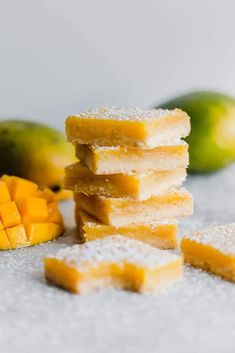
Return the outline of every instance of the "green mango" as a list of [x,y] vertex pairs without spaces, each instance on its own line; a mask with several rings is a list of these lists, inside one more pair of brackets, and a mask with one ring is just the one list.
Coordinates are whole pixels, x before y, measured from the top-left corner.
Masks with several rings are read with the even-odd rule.
[[64,134],[56,130],[45,125],[27,121],[13,120],[0,120],[0,176],[4,174],[19,176],[33,181],[42,187],[48,187],[52,190],[58,193],[58,199],[64,199],[69,193],[62,191],[62,186],[65,166],[74,162],[74,150],[72,146],[66,142]]
[[189,145],[190,163],[189,170],[193,172],[210,172],[215,171],[230,164],[235,161],[235,100],[233,97],[215,92],[205,91],[199,91],[179,96],[160,105],[159,107],[171,109],[174,108],[179,108],[187,112],[191,119],[191,134],[185,139]]

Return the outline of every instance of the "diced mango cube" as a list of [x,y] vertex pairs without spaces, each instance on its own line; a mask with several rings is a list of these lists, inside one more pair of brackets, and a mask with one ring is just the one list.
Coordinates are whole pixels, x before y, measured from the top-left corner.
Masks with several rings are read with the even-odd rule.
[[49,233],[49,223],[27,223],[25,224],[24,224],[27,237],[28,241],[29,241],[33,244],[37,244],[41,242],[44,237]]
[[[7,250],[39,244],[43,242],[49,241],[54,239],[63,233],[64,229],[62,215],[60,214],[54,193],[48,189],[39,190],[37,185],[27,180],[13,176],[4,175],[0,179],[0,250]],[[47,220],[51,218],[51,222]]]
[[61,235],[64,231],[64,229],[63,225],[59,224],[61,225],[53,223],[49,223],[50,227],[49,228],[49,234],[50,240],[54,239]]
[[0,205],[0,217],[3,224],[4,228],[7,228],[19,225],[21,222],[21,217],[19,211],[15,202],[13,201]]
[[52,203],[48,205],[48,215],[47,222],[52,223],[59,224],[63,224],[63,220],[61,214],[58,209],[57,203]]
[[8,188],[5,182],[4,182],[0,180],[0,204],[3,204],[11,201],[10,192],[9,194]]
[[31,196],[32,197],[36,196],[38,188],[38,185],[28,180],[22,178],[16,177],[12,177],[12,180],[10,190],[11,196],[13,200],[17,201],[23,198],[29,197]]
[[29,198],[22,199],[18,204],[19,209],[21,214],[23,223],[32,222],[43,222],[47,220],[48,216],[48,210],[46,200],[41,198],[33,197],[27,197]]
[[56,224],[50,223],[27,223],[29,224],[25,224],[25,228],[28,240],[30,243],[30,245],[34,245],[38,244],[55,239],[57,237],[62,234],[63,231],[62,226]]
[[9,193],[11,188],[13,177],[8,175],[3,175],[1,178],[2,181],[6,183],[4,184],[6,184],[9,191]]
[[3,250],[7,250],[11,248],[11,245],[8,238],[7,234],[5,230],[0,230],[0,249]]
[[41,191],[40,197],[44,198],[47,202],[48,204],[56,202],[56,198],[55,193],[51,190],[47,188],[45,188],[45,189]]
[[20,225],[6,229],[6,232],[8,236],[11,246],[11,248],[15,248],[25,246],[27,246],[27,238],[24,226],[22,224]]

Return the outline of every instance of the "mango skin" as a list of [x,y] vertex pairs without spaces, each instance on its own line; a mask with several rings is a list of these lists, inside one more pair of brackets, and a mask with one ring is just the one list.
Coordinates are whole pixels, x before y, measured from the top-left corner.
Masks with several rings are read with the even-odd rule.
[[0,121],[0,176],[6,174],[19,176],[35,182],[42,188],[47,187],[56,192],[59,200],[70,197],[72,195],[62,189],[64,173],[64,167],[69,164],[74,162],[74,150],[72,146],[66,142],[64,134],[56,130],[45,125],[27,121],[13,120]]
[[230,96],[216,92],[204,91],[199,91],[180,96],[161,104],[159,107],[171,109],[177,107],[187,112],[191,118],[191,125],[192,127],[190,135],[185,139],[189,144],[190,164],[188,169],[192,172],[212,172],[220,169],[230,164],[235,161],[235,99]]

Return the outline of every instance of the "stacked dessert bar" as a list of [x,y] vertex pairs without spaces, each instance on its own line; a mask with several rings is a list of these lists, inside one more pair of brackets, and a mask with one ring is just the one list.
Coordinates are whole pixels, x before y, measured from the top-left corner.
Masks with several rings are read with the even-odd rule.
[[81,236],[84,241],[98,239],[118,234],[128,238],[139,240],[162,249],[174,249],[177,245],[178,219],[188,216],[193,212],[193,202],[191,194],[181,187],[186,177],[186,170],[188,163],[188,145],[180,139],[190,134],[190,119],[186,113],[178,109],[171,110],[104,107],[86,111],[76,116],[69,116],[66,121],[66,132],[68,141],[75,145],[76,154],[78,162],[65,168],[65,188],[74,192],[76,222]]

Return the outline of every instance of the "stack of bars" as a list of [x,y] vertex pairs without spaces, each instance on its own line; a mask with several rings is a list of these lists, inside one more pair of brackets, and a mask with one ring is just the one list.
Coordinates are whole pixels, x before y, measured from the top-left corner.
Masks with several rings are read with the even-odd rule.
[[193,212],[193,202],[191,194],[181,187],[186,177],[186,170],[188,163],[188,144],[180,139],[190,134],[190,119],[186,113],[178,109],[172,110],[104,107],[90,110],[75,116],[69,116],[66,121],[66,132],[68,141],[74,144],[78,162],[65,168],[65,188],[74,192],[75,208],[75,216],[80,235],[83,241],[95,240],[118,234],[128,238],[139,240],[161,249],[173,249],[177,247],[178,219],[188,216]]

